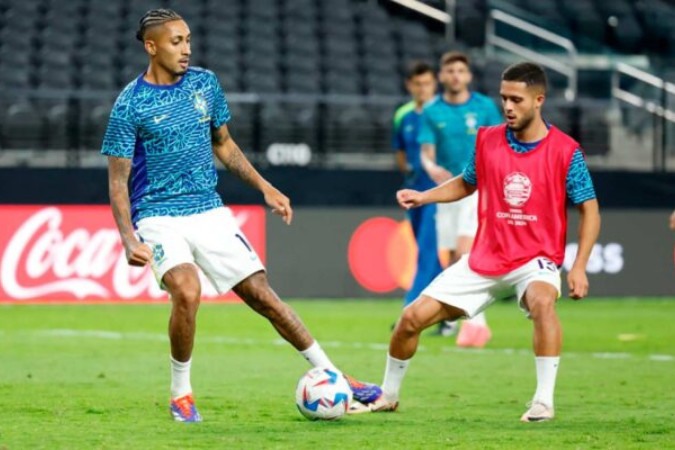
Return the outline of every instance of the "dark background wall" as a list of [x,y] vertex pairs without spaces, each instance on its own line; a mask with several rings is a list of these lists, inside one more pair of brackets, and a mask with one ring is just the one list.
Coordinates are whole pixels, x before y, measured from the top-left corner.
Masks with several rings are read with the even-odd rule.
[[[402,180],[397,173],[389,171],[326,170],[284,167],[280,168],[261,169],[262,174],[290,197],[295,205],[316,206],[395,206],[394,194]],[[65,169],[7,168],[0,170],[0,203],[19,204],[23,203],[38,204],[99,204],[108,202],[107,183],[107,173],[105,169]],[[675,173],[598,172],[592,173],[596,189],[602,208],[675,208]],[[225,202],[231,204],[249,204],[262,202],[259,194],[222,170],[217,188]]]

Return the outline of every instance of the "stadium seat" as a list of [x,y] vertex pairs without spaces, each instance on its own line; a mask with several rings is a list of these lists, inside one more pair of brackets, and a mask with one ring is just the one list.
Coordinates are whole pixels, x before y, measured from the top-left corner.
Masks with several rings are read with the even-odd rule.
[[24,34],[26,29],[31,29],[29,28],[25,28],[23,29],[13,25],[10,25],[3,28],[0,32],[0,44],[4,48],[17,52],[29,52],[32,46],[31,40],[26,38]]
[[362,93],[361,83],[359,75],[357,72],[337,72],[329,71],[325,73],[324,81],[326,90],[329,94],[358,95]]
[[43,148],[43,120],[39,111],[32,105],[26,101],[21,101],[9,105],[5,111],[2,126],[2,144],[3,148],[14,149],[39,149]]
[[278,67],[278,53],[274,52],[264,52],[256,51],[251,49],[243,55],[242,61],[247,69],[252,69],[261,72],[268,72],[276,74]]
[[255,70],[245,71],[243,78],[243,84],[246,92],[263,94],[280,92],[281,88],[280,82],[275,73],[265,71],[259,72]]
[[240,82],[238,75],[236,71],[232,72],[217,71],[216,74],[220,82],[222,88],[226,94],[232,92],[234,93],[239,92],[242,90]]
[[290,71],[286,73],[285,82],[286,89],[289,93],[310,94],[317,94],[321,93],[321,79],[316,73],[298,72]]
[[287,71],[298,71],[314,73],[320,69],[320,60],[318,56],[313,54],[306,54],[295,52],[287,53],[285,57],[281,59],[282,66],[286,68]]
[[608,153],[610,146],[610,133],[608,120],[606,116],[606,110],[595,111],[585,108],[579,120],[579,134],[578,139],[584,150],[589,155],[604,155]]
[[368,152],[373,150],[373,136],[374,128],[371,122],[371,118],[366,109],[361,105],[336,105],[328,107],[328,120],[329,124],[327,136],[328,146],[336,152],[341,153],[361,153]]
[[31,81],[29,70],[26,68],[20,68],[10,67],[4,64],[0,66],[0,83],[4,88],[5,90],[10,91],[14,89],[24,89],[30,87]]
[[287,36],[285,42],[285,47],[286,57],[298,56],[302,57],[303,56],[310,58],[319,58],[320,49],[318,41],[307,36],[302,39],[302,35],[298,37],[294,36]]
[[37,83],[39,88],[58,89],[69,89],[73,86],[74,82],[72,79],[71,72],[66,68],[56,68],[45,65],[40,68],[37,73]]
[[45,149],[67,149],[72,147],[71,138],[70,120],[71,110],[66,102],[59,101],[50,105],[43,105],[42,107],[45,112]]
[[20,67],[24,67],[30,64],[31,60],[29,51],[18,51],[9,47],[5,45],[0,47],[0,64],[4,65],[9,70],[14,68],[18,66]]
[[296,0],[294,1],[288,1],[283,4],[282,9],[282,15],[287,19],[291,18],[301,22],[312,24],[315,20],[317,15],[317,10],[315,2],[311,1]]
[[107,100],[81,100],[78,109],[79,119],[79,129],[78,134],[79,138],[78,147],[84,149],[99,149],[101,145],[107,126],[114,99],[113,97]]
[[[79,79],[80,85],[84,88],[91,89],[112,90],[117,88],[118,84],[114,73],[111,68],[108,68],[86,65],[81,68],[79,72]],[[124,84],[129,82],[139,73],[134,73]]]
[[252,103],[240,103],[230,102],[231,121],[227,124],[232,136],[242,150],[247,151],[259,150],[254,147],[254,132],[256,127],[255,120],[257,105]]
[[259,150],[264,151],[273,143],[295,143],[295,127],[287,109],[276,103],[269,102],[262,105],[260,113],[261,129],[261,144]]
[[394,77],[383,77],[376,74],[369,73],[366,77],[366,93],[369,95],[397,96],[402,94],[402,86],[399,80]]

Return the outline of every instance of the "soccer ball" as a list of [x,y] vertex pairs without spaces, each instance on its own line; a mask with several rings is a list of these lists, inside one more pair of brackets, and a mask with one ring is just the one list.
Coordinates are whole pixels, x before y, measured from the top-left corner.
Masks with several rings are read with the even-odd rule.
[[304,374],[299,380],[296,391],[296,406],[302,415],[311,420],[336,420],[341,418],[346,412],[352,399],[352,392],[348,383],[341,372],[332,369],[315,367]]

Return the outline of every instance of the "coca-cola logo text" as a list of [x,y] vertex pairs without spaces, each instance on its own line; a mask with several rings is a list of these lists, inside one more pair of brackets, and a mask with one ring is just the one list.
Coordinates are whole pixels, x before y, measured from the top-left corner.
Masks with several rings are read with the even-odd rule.
[[[166,294],[159,287],[149,266],[140,268],[129,266],[109,208],[100,206],[60,206],[46,207],[2,206],[0,210],[3,218],[0,233],[0,300],[92,300],[96,299],[149,300],[165,298]],[[264,258],[264,210],[260,207],[234,207],[233,211],[241,227],[260,255]],[[217,295],[209,283],[203,283],[205,295]]]

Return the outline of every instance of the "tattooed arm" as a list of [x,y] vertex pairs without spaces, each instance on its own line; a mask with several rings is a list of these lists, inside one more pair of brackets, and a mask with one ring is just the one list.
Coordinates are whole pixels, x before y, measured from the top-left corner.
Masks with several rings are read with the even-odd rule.
[[134,229],[131,220],[130,205],[128,187],[128,181],[131,168],[131,159],[108,156],[109,195],[114,218],[118,228],[125,251],[128,263],[135,266],[142,266],[149,262],[152,257],[152,251],[149,246],[138,241],[134,233]]
[[229,134],[228,126],[224,124],[216,129],[212,129],[212,139],[213,151],[215,155],[229,171],[251,186],[263,193],[266,203],[271,207],[273,212],[281,216],[286,223],[290,224],[293,213],[289,199],[261,176],[248,160]]

